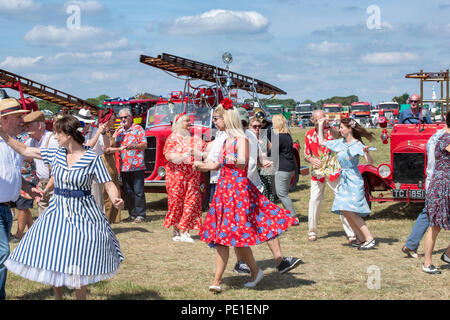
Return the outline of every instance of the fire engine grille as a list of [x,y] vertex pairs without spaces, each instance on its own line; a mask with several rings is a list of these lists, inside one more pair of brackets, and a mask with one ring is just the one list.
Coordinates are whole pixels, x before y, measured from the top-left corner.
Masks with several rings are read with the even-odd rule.
[[425,157],[423,153],[394,153],[393,158],[393,176],[394,182],[398,182],[404,184],[416,184],[420,181],[425,182]]
[[151,174],[154,170],[156,161],[157,147],[157,142],[156,137],[155,137],[149,136],[151,137],[147,137],[147,148],[145,149],[144,158],[147,172],[148,170]]

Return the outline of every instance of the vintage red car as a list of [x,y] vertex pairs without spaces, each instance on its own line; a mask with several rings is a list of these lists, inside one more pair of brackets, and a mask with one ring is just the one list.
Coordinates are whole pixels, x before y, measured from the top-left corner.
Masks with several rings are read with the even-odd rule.
[[377,167],[370,165],[359,165],[359,170],[365,181],[365,187],[366,197],[369,203],[374,201],[381,202],[393,201],[398,202],[424,202],[425,198],[425,183],[426,177],[427,155],[426,145],[430,137],[438,130],[444,127],[444,123],[424,124],[398,124],[390,123],[393,127],[390,134],[386,128],[387,124],[387,120],[382,116],[379,120],[380,127],[384,128],[381,137],[382,141],[386,144],[390,141],[390,163],[386,162],[381,164]]

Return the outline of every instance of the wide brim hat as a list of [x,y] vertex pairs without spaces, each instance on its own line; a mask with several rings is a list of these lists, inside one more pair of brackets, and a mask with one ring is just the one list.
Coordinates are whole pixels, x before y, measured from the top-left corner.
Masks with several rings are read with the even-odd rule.
[[90,110],[82,108],[77,115],[74,116],[79,120],[85,123],[93,123],[96,121],[92,118]]
[[13,98],[7,98],[5,99],[1,99],[0,102],[0,117],[16,114],[25,113],[26,113],[30,111],[28,110],[23,109],[20,103],[17,99]]
[[45,120],[45,116],[43,112],[41,111],[35,111],[28,114],[23,118],[24,122],[25,123],[40,122],[44,122]]

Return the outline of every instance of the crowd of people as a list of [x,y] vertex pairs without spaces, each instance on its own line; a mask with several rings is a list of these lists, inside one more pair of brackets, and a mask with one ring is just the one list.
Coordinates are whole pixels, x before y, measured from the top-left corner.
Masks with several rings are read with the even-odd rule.
[[[28,113],[15,98],[0,99],[0,187],[6,191],[0,195],[0,299],[6,299],[5,284],[8,270],[30,280],[53,286],[56,300],[62,298],[64,287],[76,288],[77,299],[85,299],[87,285],[113,277],[123,259],[119,243],[110,225],[121,221],[140,223],[145,222],[146,208],[144,185],[144,151],[148,146],[142,126],[133,123],[130,110],[124,107],[116,116],[112,110],[95,126],[90,110],[82,109],[75,115],[59,115],[54,118],[54,132],[46,131],[43,112],[37,111]],[[266,242],[273,256],[277,270],[283,274],[302,264],[302,259],[282,254],[280,236],[290,228],[299,224],[296,211],[289,195],[289,187],[295,172],[292,135],[284,115],[275,115],[269,122],[259,110],[250,118],[247,109],[235,107],[230,99],[225,98],[213,111],[212,120],[218,132],[209,144],[191,133],[191,118],[182,112],[173,121],[171,134],[165,142],[163,153],[167,161],[165,178],[168,200],[168,211],[162,226],[172,230],[172,241],[192,243],[191,230],[197,230],[202,241],[215,250],[216,271],[209,290],[215,293],[222,292],[221,282],[229,259],[229,247],[233,247],[236,257],[235,272],[249,274],[250,280],[243,286],[250,288],[257,286],[264,276],[253,255],[251,247]],[[359,160],[362,156],[369,165],[373,163],[369,147],[363,140],[373,141],[373,135],[353,119],[341,119],[339,129],[329,125],[322,110],[315,110],[312,117],[313,128],[305,134],[304,159],[312,165],[310,196],[308,214],[308,241],[318,240],[318,225],[326,183],[335,194],[331,211],[339,216],[350,246],[363,250],[374,249],[378,243],[364,220],[371,212],[364,191],[364,181],[358,169]],[[427,145],[428,156],[425,206],[402,250],[407,255],[417,257],[417,248],[426,231],[423,272],[440,273],[432,264],[432,254],[436,239],[441,229],[450,230],[450,169],[450,119],[447,113],[446,127],[432,136]],[[414,94],[411,98],[411,109],[401,116],[402,121],[427,121],[418,108],[419,97]],[[202,208],[204,177],[203,172],[210,172],[209,208],[202,222]],[[11,240],[18,243],[13,252],[8,251],[12,220],[11,209],[16,207],[18,230]],[[34,201],[38,206],[38,218],[33,222],[31,210]],[[450,245],[440,258],[450,264]],[[125,207],[130,216],[123,221],[119,211]],[[115,153],[119,153],[120,169],[116,169]],[[116,117],[120,119],[120,126],[114,131]],[[123,198],[120,191],[119,174],[122,182]],[[278,198],[282,208],[275,203]]]

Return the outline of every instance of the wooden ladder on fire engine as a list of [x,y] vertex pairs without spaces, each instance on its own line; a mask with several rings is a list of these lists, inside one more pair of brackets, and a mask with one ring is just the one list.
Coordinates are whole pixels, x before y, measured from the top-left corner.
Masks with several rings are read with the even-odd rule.
[[286,92],[270,84],[257,79],[214,66],[165,53],[156,57],[157,58],[144,55],[140,55],[140,62],[165,71],[174,73],[179,76],[186,76],[215,83],[219,80],[223,86],[225,85],[228,74],[231,79],[233,84],[232,88],[248,91],[255,91],[258,93],[267,95],[286,94]]
[[45,85],[10,72],[0,69],[0,87],[13,89],[19,91],[21,96],[22,101],[24,101],[24,94],[54,103],[68,109],[77,109],[86,108],[91,109],[92,114],[97,115],[99,109],[96,105],[74,96],[56,89],[49,87]]

